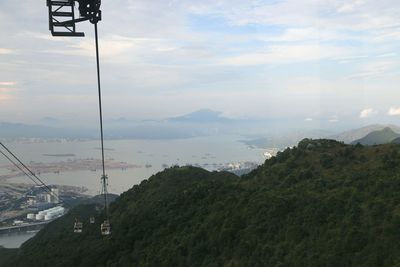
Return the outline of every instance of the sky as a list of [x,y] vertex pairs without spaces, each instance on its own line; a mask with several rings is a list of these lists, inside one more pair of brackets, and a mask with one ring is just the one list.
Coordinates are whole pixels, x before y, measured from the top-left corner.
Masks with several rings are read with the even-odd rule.
[[[400,2],[396,0],[252,0],[204,0],[200,1],[134,0],[102,0],[103,19],[99,24],[101,68],[105,118],[150,119],[172,117],[205,108],[221,111],[224,116],[235,118],[288,119],[303,123],[360,125],[378,122],[397,122],[400,118],[400,49]],[[47,9],[45,1],[29,0],[22,1],[2,0],[0,6],[0,121],[32,123],[40,123],[49,118],[67,123],[82,123],[97,122],[97,95],[93,25],[87,22],[78,24],[78,28],[86,33],[86,38],[68,38],[52,37],[48,29]]]

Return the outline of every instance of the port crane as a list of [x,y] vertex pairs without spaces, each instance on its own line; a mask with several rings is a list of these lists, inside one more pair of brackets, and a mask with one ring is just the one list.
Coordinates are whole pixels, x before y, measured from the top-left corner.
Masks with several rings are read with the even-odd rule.
[[[105,221],[101,224],[101,235],[111,235],[111,226],[109,220],[107,195],[108,178],[105,171],[104,148],[103,123],[101,90],[100,72],[99,53],[98,30],[97,24],[102,18],[102,14],[100,9],[101,5],[101,0],[47,0],[48,11],[49,15],[49,29],[52,35],[56,37],[83,37],[85,36],[84,32],[77,31],[77,23],[88,21],[94,25],[97,71],[98,96],[99,108],[100,134],[101,147],[102,165],[102,174],[101,178],[102,186],[102,193],[104,197],[104,204],[106,217]],[[74,222],[74,233],[82,233],[83,223],[77,220]],[[78,14],[75,13],[76,4],[78,4]],[[89,223],[93,224],[95,219],[91,219]]]

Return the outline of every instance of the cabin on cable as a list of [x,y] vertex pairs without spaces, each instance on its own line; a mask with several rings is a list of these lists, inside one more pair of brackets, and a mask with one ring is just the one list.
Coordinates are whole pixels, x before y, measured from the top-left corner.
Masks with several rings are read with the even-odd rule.
[[105,220],[103,224],[101,224],[101,234],[104,235],[110,235],[111,233],[111,228],[110,224],[108,220]]
[[83,229],[83,223],[79,221],[77,220],[79,219],[75,219],[74,228],[74,233],[82,233]]

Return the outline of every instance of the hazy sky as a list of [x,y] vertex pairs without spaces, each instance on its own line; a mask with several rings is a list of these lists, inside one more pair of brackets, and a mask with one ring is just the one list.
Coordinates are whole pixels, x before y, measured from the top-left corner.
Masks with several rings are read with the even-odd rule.
[[[103,20],[99,23],[105,117],[110,118],[159,118],[186,113],[202,108],[212,108],[232,117],[291,118],[309,123],[323,121],[331,123],[352,122],[362,124],[373,122],[400,119],[400,64],[400,2],[396,0],[281,0],[255,1],[235,0],[169,1],[165,0],[102,0]],[[93,32],[93,26],[87,22],[77,26],[88,35],[84,38],[52,38],[48,29],[47,7],[44,0],[0,0],[0,121],[39,122],[46,116],[64,120],[91,121],[97,114],[97,103]]]

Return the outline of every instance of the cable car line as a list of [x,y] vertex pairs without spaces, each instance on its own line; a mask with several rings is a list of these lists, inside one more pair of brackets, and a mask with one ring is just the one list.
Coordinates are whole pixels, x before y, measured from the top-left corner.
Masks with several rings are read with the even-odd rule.
[[[101,4],[101,0],[47,0],[47,4],[49,11],[49,29],[53,36],[70,37],[84,37],[85,33],[76,31],[76,23],[77,23],[89,20],[94,25],[96,54],[97,77],[100,129],[101,149],[102,165],[102,174],[101,178],[102,186],[102,193],[104,197],[104,206],[106,219],[102,225],[101,223],[101,231],[102,235],[111,235],[111,227],[109,222],[108,203],[107,194],[108,178],[106,174],[105,167],[104,144],[103,124],[102,103],[101,90],[99,52],[98,31],[97,24],[102,18],[102,14],[100,8]],[[82,232],[82,227],[81,222],[76,221],[74,227],[74,232]],[[75,2],[79,2],[79,16],[75,18]]]
[[104,197],[104,203],[106,215],[107,221],[108,219],[108,208],[107,193],[108,195],[107,188],[107,178],[108,180],[105,170],[105,166],[104,145],[103,122],[102,105],[101,87],[100,72],[99,53],[98,34],[97,23],[94,24],[95,34],[95,39],[96,55],[97,75],[98,91],[99,113],[100,129],[101,145],[102,167],[102,189]]
[[30,179],[38,186],[42,185],[34,179],[23,169],[15,162],[2,151],[0,149],[0,154],[1,154],[8,160],[17,168]]
[[14,158],[27,170],[30,174],[31,175],[36,178],[39,182],[47,188],[47,190],[51,190],[41,179],[36,176],[34,172],[27,167],[17,156],[13,153],[1,142],[0,141],[0,145]]
[[[37,185],[40,186],[44,186],[44,190],[55,197],[58,201],[62,202],[57,194],[52,191],[50,187],[46,184],[38,177],[36,175],[33,171],[29,168],[12,152],[1,142],[0,141],[0,145],[16,160],[22,165],[22,167],[20,166],[13,160],[4,153],[4,152],[0,150],[0,153],[5,157],[16,167],[21,171],[28,177]],[[34,180],[36,179],[37,181]]]

